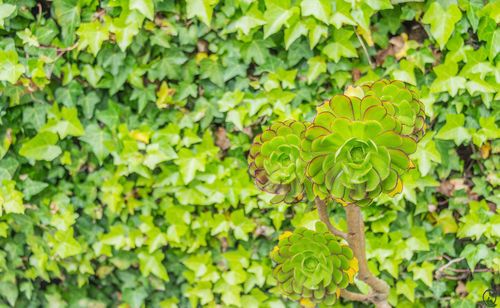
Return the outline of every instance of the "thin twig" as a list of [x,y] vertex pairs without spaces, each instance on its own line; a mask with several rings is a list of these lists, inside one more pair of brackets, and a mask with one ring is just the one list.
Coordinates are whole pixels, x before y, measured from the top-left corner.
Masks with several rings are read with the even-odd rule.
[[78,42],[75,43],[75,44],[69,47],[63,48],[61,48],[50,46],[41,45],[36,48],[45,49],[53,49],[55,48],[57,52],[66,52],[74,49],[78,46]]
[[361,44],[365,54],[371,67],[374,68],[375,68],[375,66],[371,59],[370,55],[369,55],[366,47],[362,39],[358,33],[358,32],[355,28],[355,32],[357,37]]
[[461,274],[457,276],[449,275],[446,274],[441,277],[443,277],[449,280],[462,280],[466,278],[470,274],[468,273],[461,273]]
[[42,14],[42,7],[40,3],[37,3],[37,5],[39,12],[37,19],[37,24],[39,24]]
[[[451,268],[446,268],[446,270],[449,270],[454,272],[465,273],[471,273],[473,272],[469,269],[457,269],[453,268],[449,267]],[[494,273],[495,271],[493,269],[485,268],[477,268],[479,269],[474,269],[474,273],[483,272],[490,272]]]
[[395,5],[409,2],[419,2],[421,3],[425,1],[426,0],[392,0],[391,3],[391,4]]
[[326,201],[318,198],[315,199],[320,220],[325,223],[331,233],[346,240],[347,240],[347,233],[343,232],[344,231],[339,230],[332,225],[329,219],[326,206]]
[[457,263],[465,259],[464,257],[460,257],[460,258],[453,259],[449,261],[449,262],[442,266],[438,269],[436,270],[435,274],[437,279],[439,279],[445,275],[443,272],[446,269],[450,266],[455,263]]
[[[480,160],[476,160],[476,162],[477,162],[480,169],[484,176],[487,173],[485,169],[485,168]],[[470,146],[474,154],[478,153],[477,152],[477,151],[474,144],[472,143],[470,143]],[[481,156],[482,158],[482,155]]]

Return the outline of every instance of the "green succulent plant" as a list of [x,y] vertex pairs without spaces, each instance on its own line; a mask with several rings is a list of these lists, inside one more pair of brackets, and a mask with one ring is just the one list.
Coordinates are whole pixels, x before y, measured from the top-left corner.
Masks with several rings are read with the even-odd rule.
[[256,136],[249,153],[248,159],[250,175],[255,179],[255,185],[261,190],[278,195],[271,201],[275,203],[280,202],[292,203],[303,199],[304,195],[312,196],[312,183],[306,178],[305,173],[306,163],[300,158],[300,144],[306,129],[310,124],[309,122],[304,123],[292,120],[288,120],[284,122],[277,122],[271,125],[267,130]]
[[348,246],[341,243],[339,239],[330,233],[324,223],[318,221],[315,226],[315,231],[300,227],[291,232],[287,232],[281,236],[278,244],[271,253],[271,258],[276,264],[272,273],[277,280],[280,291],[292,299],[304,302],[322,303],[327,306],[334,304],[338,298],[341,289],[346,288],[349,282],[353,283],[353,277],[358,269],[357,260]]
[[258,188],[277,195],[272,201],[292,203],[303,200],[304,194],[309,201],[316,197],[324,200],[331,198],[344,205],[352,204],[367,206],[382,193],[387,193],[391,196],[402,191],[401,175],[407,170],[415,166],[408,156],[416,150],[417,143],[425,133],[425,116],[424,107],[415,92],[407,88],[404,82],[383,80],[350,88],[342,95],[337,95],[316,108],[317,114],[312,123],[303,123],[292,120],[274,123],[266,130],[255,138],[248,157],[249,170]]
[[[424,136],[426,127],[424,107],[415,92],[407,88],[405,82],[382,80],[356,87],[350,87],[341,95],[337,95],[316,108],[317,113],[313,121],[303,123],[292,120],[274,123],[255,138],[248,157],[249,171],[258,188],[277,195],[272,201],[292,203],[307,199],[316,203],[321,222],[317,222],[315,231],[300,227],[292,232],[286,232],[279,237],[279,242],[270,255],[276,265],[273,272],[281,292],[294,300],[299,300],[303,306],[313,307],[320,302],[327,306],[333,305],[359,269],[352,248],[361,261],[362,279],[369,282],[371,287],[377,286],[375,295],[370,302],[383,302],[388,293],[389,286],[369,272],[363,250],[364,238],[359,234],[364,232],[361,214],[358,207],[370,205],[382,192],[392,196],[402,191],[402,173],[415,166],[408,156],[417,150],[417,144]],[[330,199],[347,206],[348,234],[333,227],[329,221],[326,205]],[[349,241],[350,247],[341,243],[340,238]],[[350,297],[349,292],[345,291],[342,296]],[[356,241],[362,242],[361,247]]]

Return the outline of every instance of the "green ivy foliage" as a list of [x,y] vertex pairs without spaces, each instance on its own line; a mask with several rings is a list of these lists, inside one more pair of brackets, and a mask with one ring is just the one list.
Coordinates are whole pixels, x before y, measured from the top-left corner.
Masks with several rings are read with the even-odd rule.
[[[392,287],[388,302],[397,307],[476,307],[492,283],[499,284],[500,252],[500,120],[500,1],[464,0],[411,1],[399,0],[224,0],[56,0],[52,1],[0,0],[0,307],[299,307],[281,295],[274,281],[269,253],[283,231],[301,227],[312,229],[318,218],[310,203],[274,203],[255,187],[248,172],[247,158],[253,138],[278,120],[313,121],[315,108],[350,85],[385,79],[401,80],[420,89],[420,98],[429,117],[427,133],[411,158],[417,167],[403,175],[403,192],[395,198],[379,197],[375,206],[362,208],[367,227],[366,246],[370,269]],[[340,207],[331,210],[332,224],[345,231],[345,214]],[[367,292],[367,286],[355,278],[351,291]],[[337,307],[360,307],[364,305],[339,299]]]

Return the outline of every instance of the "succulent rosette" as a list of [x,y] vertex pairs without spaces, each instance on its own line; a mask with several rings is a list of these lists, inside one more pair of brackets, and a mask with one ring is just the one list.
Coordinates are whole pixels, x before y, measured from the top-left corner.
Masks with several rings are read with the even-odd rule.
[[266,130],[256,136],[250,150],[248,158],[249,168],[249,173],[255,180],[255,185],[261,190],[278,195],[271,201],[275,203],[281,202],[292,203],[302,200],[304,196],[312,196],[312,184],[305,174],[306,163],[301,159],[300,152],[300,144],[306,130],[310,123],[305,123],[292,120],[274,123]]
[[394,114],[394,106],[389,102],[381,100],[376,95],[358,96],[335,95],[329,102],[325,103],[317,108],[318,112],[313,122],[307,129],[301,144],[302,158],[307,161],[306,176],[312,181],[314,194],[323,199],[331,197],[344,205],[351,204],[362,206],[370,205],[373,199],[382,193],[400,192],[402,185],[400,177],[403,172],[414,166],[408,155],[416,150],[417,143],[413,136],[402,134],[403,126],[400,120]]
[[425,112],[423,103],[420,101],[417,93],[407,88],[406,84],[404,82],[396,80],[391,82],[386,79],[382,79],[375,82],[362,85],[362,89],[364,90],[364,96],[368,96],[373,95],[378,97],[383,101],[390,102],[394,107],[390,114],[394,115],[401,123],[401,131],[398,133],[412,137],[417,142],[422,139],[425,133],[426,126],[425,121]]
[[315,231],[300,227],[291,232],[287,232],[281,236],[278,244],[271,253],[271,258],[276,264],[273,274],[277,281],[279,290],[293,300],[318,303],[322,302],[325,306],[333,305],[339,297],[340,290],[347,287],[349,283],[353,283],[353,277],[358,270],[357,260],[348,246],[341,243],[338,238],[331,234],[323,222],[316,222]]

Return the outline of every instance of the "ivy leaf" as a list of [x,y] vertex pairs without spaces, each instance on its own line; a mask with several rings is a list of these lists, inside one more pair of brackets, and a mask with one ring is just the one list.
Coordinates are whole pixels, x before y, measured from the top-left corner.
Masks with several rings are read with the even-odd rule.
[[218,107],[219,107],[219,111],[224,112],[226,112],[232,109],[241,102],[245,94],[237,90],[236,90],[232,92],[225,92],[221,99],[217,101]]
[[161,81],[166,77],[170,79],[178,80],[181,75],[181,65],[185,63],[188,59],[184,53],[178,50],[172,50],[168,49],[168,50],[157,63],[155,61],[150,70],[148,70],[148,79],[153,81],[157,79]]
[[146,155],[143,164],[152,170],[160,163],[166,161],[175,159],[179,158],[177,154],[170,145],[169,145],[164,142],[159,143],[153,143],[147,146]]
[[467,244],[464,249],[461,253],[460,256],[465,258],[470,269],[473,271],[475,270],[476,264],[483,260],[487,259],[489,255],[489,250],[487,246],[483,244],[476,245],[472,244]]
[[413,263],[407,269],[413,273],[413,277],[415,280],[418,279],[422,280],[424,283],[430,287],[432,287],[433,277],[433,273],[435,266],[425,260],[420,267]]
[[311,58],[308,61],[309,69],[307,75],[307,84],[311,84],[314,80],[316,80],[319,75],[326,72],[326,64],[324,59],[320,56],[315,56],[317,57]]
[[450,37],[455,27],[455,24],[460,20],[462,15],[460,10],[456,4],[449,5],[445,12],[439,2],[432,2],[429,8],[426,12],[422,20],[422,22],[427,24],[431,24],[431,32],[434,37],[440,45],[440,49],[444,49],[443,48]]
[[249,64],[253,60],[257,64],[261,65],[265,63],[266,59],[270,56],[269,49],[272,45],[269,40],[259,40],[257,39],[243,45],[242,50],[242,54],[245,59],[245,63]]
[[242,32],[243,34],[248,35],[251,29],[265,24],[266,22],[262,13],[258,8],[257,3],[254,3],[248,11],[244,15],[234,22],[234,27]]
[[458,68],[458,64],[454,61],[445,61],[445,63],[434,67],[434,70],[437,76],[437,78],[433,82],[430,87],[431,93],[448,91],[450,95],[455,96],[457,95],[459,89],[465,89],[466,79],[460,76],[457,76]]
[[16,52],[11,50],[7,51],[0,50],[0,81],[7,81],[13,84],[16,83],[19,78],[25,71],[24,65],[18,63],[18,56]]
[[393,6],[389,0],[366,0],[366,4],[367,4],[374,10],[379,10],[392,9],[393,7]]
[[50,185],[44,182],[36,181],[31,180],[29,177],[23,181],[23,194],[26,200],[30,200],[32,196],[37,194]]
[[433,132],[428,132],[420,142],[416,152],[410,156],[418,162],[418,168],[423,177],[424,176],[427,175],[431,169],[432,165],[432,162],[441,163],[441,157],[440,153],[436,149],[435,143],[432,139],[435,133]]
[[457,145],[459,145],[466,141],[470,139],[471,137],[468,131],[464,126],[465,120],[465,116],[462,114],[446,114],[446,122],[444,126],[438,132],[435,137],[438,139],[449,140],[454,140]]
[[292,43],[301,36],[303,35],[307,35],[308,31],[307,25],[302,21],[300,20],[285,30],[284,33],[285,48],[288,50]]
[[476,303],[473,300],[469,299],[461,299],[451,304],[451,308],[474,308],[476,307]]
[[488,140],[494,140],[500,138],[500,128],[496,125],[494,116],[486,118],[481,117],[479,120],[480,127],[482,128],[473,133],[472,135],[474,143],[478,146],[482,146],[481,145]]
[[266,24],[264,26],[264,39],[275,33],[279,31],[281,27],[285,24],[292,15],[293,11],[288,9],[290,5],[290,1],[272,0],[266,0],[266,10],[264,14],[264,19],[266,20]]
[[180,172],[186,185],[192,181],[197,171],[205,171],[205,157],[195,156],[190,150],[185,148],[181,148],[178,153],[179,158],[175,162],[180,168]]
[[175,94],[175,90],[170,88],[169,87],[167,82],[163,81],[160,86],[159,90],[156,93],[157,98],[156,99],[156,106],[159,108],[167,108],[170,104],[174,104],[175,103],[173,100],[173,95]]
[[60,138],[63,139],[68,135],[73,136],[83,136],[84,132],[83,128],[78,118],[77,109],[75,108],[67,108],[63,106],[60,114],[56,103],[54,103],[52,110],[52,117],[47,122],[40,130],[40,132],[44,132],[49,131],[54,133],[58,133]]
[[198,281],[195,287],[187,287],[185,294],[190,300],[192,308],[198,306],[197,302],[198,298],[201,299],[200,304],[205,307],[208,303],[212,302],[214,298],[214,294],[212,284],[210,281]]
[[196,16],[209,27],[210,27],[213,10],[213,7],[217,4],[218,0],[186,0],[187,6],[186,5],[187,14],[187,18],[192,18]]
[[5,210],[6,213],[20,213],[20,214],[24,213],[23,194],[15,189],[15,183],[17,182],[5,179],[2,179],[1,184],[2,182],[2,187],[0,187],[0,216],[2,215],[2,211]]
[[0,282],[0,295],[7,300],[11,307],[14,307],[18,297],[18,289],[16,285],[11,282],[4,281],[6,282]]
[[405,296],[412,302],[414,302],[415,298],[415,288],[417,287],[417,283],[412,280],[412,279],[408,277],[403,281],[398,281],[396,284],[396,290],[397,294],[401,294]]
[[85,127],[85,135],[80,137],[79,139],[89,144],[92,150],[101,164],[104,160],[109,154],[109,152],[106,147],[105,144],[112,141],[112,137],[110,133],[109,133],[107,129],[101,129],[96,123],[92,123]]
[[352,17],[360,27],[364,29],[365,31],[370,32],[369,23],[370,25],[370,18],[373,14],[376,11],[370,7],[366,2],[361,2],[361,5],[358,5],[350,14]]
[[469,213],[460,217],[460,222],[457,234],[457,237],[461,238],[468,237],[479,239],[483,236],[487,238],[491,238],[491,236],[497,236],[500,232],[495,230],[499,230],[500,224],[498,220],[499,216],[489,214],[489,209],[487,205],[485,200],[480,201],[482,202],[472,201],[468,204],[470,209]]
[[492,2],[491,2],[482,8],[480,12],[481,16],[487,16],[491,18],[496,22],[494,23],[500,23],[500,4],[496,1]]
[[103,26],[98,20],[93,21],[95,22],[81,24],[76,33],[80,38],[78,50],[81,50],[88,46],[89,50],[96,56],[100,49],[103,42],[109,38],[109,27],[106,25]]
[[150,254],[144,251],[140,252],[138,255],[140,266],[140,270],[143,276],[146,277],[151,273],[164,280],[169,282],[169,278],[166,270],[161,261],[165,258],[163,254],[160,250],[158,250],[152,254]]
[[409,247],[410,247],[415,251],[429,250],[429,245],[427,239],[424,228],[419,227],[413,227],[411,231],[412,238],[411,236],[407,241],[408,248]]
[[215,84],[222,88],[224,87],[224,81],[223,70],[222,65],[221,65],[219,60],[217,60],[209,58],[204,58],[200,63],[200,77],[203,78],[207,78]]
[[17,36],[21,39],[24,45],[32,46],[35,47],[39,47],[40,45],[36,36],[32,34],[30,29],[24,29],[26,30],[17,32]]
[[312,51],[315,46],[316,46],[320,39],[328,34],[328,28],[324,26],[317,23],[314,19],[310,19],[308,23],[307,24],[307,28],[309,31],[309,38],[310,48]]
[[327,24],[329,23],[329,18],[331,10],[331,5],[329,0],[301,0],[301,8],[302,16],[306,17],[307,16],[313,16]]
[[152,0],[129,0],[129,9],[131,10],[136,9],[149,19],[154,21],[154,5]]
[[234,212],[229,216],[231,217],[230,224],[234,230],[234,234],[235,238],[241,240],[248,241],[248,234],[255,229],[256,224],[246,217],[244,213],[243,208]]
[[80,21],[80,13],[81,9],[79,0],[55,0],[52,4],[54,8],[54,12],[57,20],[62,29],[63,41],[65,45],[71,45],[74,40],[75,28],[79,25]]
[[120,122],[120,114],[122,107],[118,104],[110,100],[109,99],[107,109],[103,109],[99,110],[96,114],[96,118],[100,121],[107,125],[110,129],[115,130],[118,126]]
[[105,24],[109,26],[109,30],[116,34],[116,40],[118,45],[122,51],[126,51],[127,47],[131,44],[133,39],[139,32],[139,28],[142,23],[144,18],[142,14],[138,13],[134,10],[127,13],[122,12],[119,18],[113,18],[113,19],[108,16],[104,16]]
[[446,209],[445,209],[441,211],[436,219],[436,224],[441,226],[443,228],[443,232],[444,234],[449,233],[456,233],[458,228],[458,226],[453,215],[453,211]]
[[357,58],[358,56],[357,51],[349,40],[349,39],[354,33],[353,31],[341,29],[334,29],[333,40],[322,49],[322,52],[335,62],[337,63],[340,59],[342,57]]
[[2,179],[12,179],[12,178],[16,171],[19,166],[19,164],[17,160],[12,157],[8,157],[0,160],[0,183]]
[[62,258],[65,258],[79,254],[82,252],[82,248],[80,244],[73,238],[73,234],[74,230],[71,227],[66,230],[60,230],[56,232],[53,238],[49,236],[49,242],[53,244],[54,248],[54,252]]
[[26,143],[23,144],[19,152],[20,155],[37,160],[44,160],[51,161],[61,154],[62,152],[60,147],[56,145],[58,138],[56,134],[51,132],[46,131],[38,134],[32,139]]
[[137,88],[135,87],[132,92],[132,94],[130,98],[132,100],[137,100],[138,102],[138,112],[141,113],[147,105],[148,102],[155,102],[156,98],[156,86],[153,84],[151,84],[146,87],[141,89],[142,88]]
[[128,288],[127,288],[123,291],[122,298],[131,308],[140,308],[144,301],[148,296],[148,291],[143,287],[141,286],[134,289]]
[[3,3],[4,4],[0,4],[0,28],[3,29],[4,25],[4,20],[10,16],[16,10],[16,6],[11,4]]
[[340,29],[344,24],[351,25],[356,25],[356,23],[352,18],[350,11],[351,13],[351,4],[346,1],[336,1],[336,7],[334,11],[331,15],[330,18],[329,23],[335,26],[337,28],[335,29]]
[[476,32],[479,24],[479,18],[478,14],[480,10],[484,6],[484,2],[480,0],[473,0],[469,1],[465,1],[461,2],[463,3],[465,7],[464,8],[466,11],[467,18],[472,27],[473,31]]
[[500,29],[497,28],[493,33],[491,39],[487,41],[487,45],[486,46],[487,50],[489,50],[489,57],[490,61],[493,61],[496,56],[500,51]]

